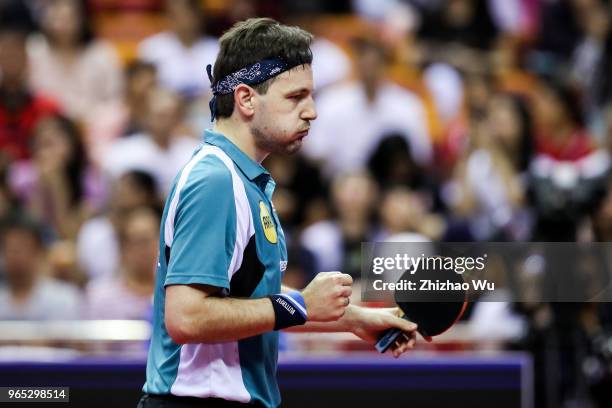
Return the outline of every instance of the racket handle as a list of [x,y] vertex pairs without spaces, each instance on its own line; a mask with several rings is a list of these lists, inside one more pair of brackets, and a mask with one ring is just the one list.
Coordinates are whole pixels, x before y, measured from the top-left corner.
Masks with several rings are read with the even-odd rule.
[[375,345],[376,350],[381,353],[385,353],[388,349],[398,338],[402,333],[402,331],[398,329],[388,329],[383,335],[377,342]]

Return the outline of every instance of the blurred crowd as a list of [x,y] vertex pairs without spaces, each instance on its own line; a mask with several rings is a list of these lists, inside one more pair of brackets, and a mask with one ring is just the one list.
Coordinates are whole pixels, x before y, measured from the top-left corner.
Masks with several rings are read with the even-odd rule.
[[[207,105],[211,94],[204,66],[215,61],[218,36],[235,22],[254,16],[270,16],[314,32],[313,67],[318,117],[298,156],[270,156],[264,163],[278,184],[273,198],[288,240],[290,262],[284,283],[301,288],[319,271],[341,270],[359,279],[362,242],[403,241],[608,241],[612,239],[612,179],[609,175],[612,141],[612,2],[605,0],[369,0],[317,1],[191,0],[0,0],[0,319],[148,319],[153,290],[161,210],[171,182],[199,144],[205,128],[212,126]],[[512,332],[507,343],[539,354],[536,371],[551,368],[545,355],[551,331],[570,330],[573,337],[556,345],[563,353],[590,352],[593,338],[609,329],[610,316],[587,304],[558,308],[542,305],[536,309],[487,314],[493,320],[509,314],[523,316],[529,329]],[[546,398],[570,401],[589,387],[570,370],[582,371],[578,358],[559,359],[564,392],[550,391],[545,383]],[[127,15],[142,17],[134,21],[154,23],[113,28],[113,21]]]

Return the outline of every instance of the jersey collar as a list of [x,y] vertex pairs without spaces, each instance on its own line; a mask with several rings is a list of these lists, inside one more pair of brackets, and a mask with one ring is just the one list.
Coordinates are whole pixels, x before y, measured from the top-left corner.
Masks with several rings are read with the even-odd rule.
[[227,138],[222,134],[206,129],[204,139],[205,143],[219,147],[227,154],[246,176],[249,180],[253,181],[258,178],[264,175],[263,179],[268,180],[271,178],[270,174],[263,166],[252,159]]

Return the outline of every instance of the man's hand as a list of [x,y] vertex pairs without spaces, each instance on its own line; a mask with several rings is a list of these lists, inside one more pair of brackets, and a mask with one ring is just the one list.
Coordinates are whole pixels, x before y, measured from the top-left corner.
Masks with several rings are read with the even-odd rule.
[[305,302],[309,321],[318,322],[326,322],[335,321],[341,318],[344,314],[346,309],[349,304],[349,298],[352,293],[351,285],[353,281],[350,275],[345,274],[338,272],[320,272],[301,293]]
[[417,325],[400,317],[401,313],[400,308],[367,308],[356,306],[351,306],[344,317],[343,322],[346,326],[346,330],[353,333],[365,341],[374,345],[382,334],[386,329],[397,328],[404,332],[392,346],[393,356],[397,358],[403,353],[410,349],[414,348],[416,341],[416,333]]

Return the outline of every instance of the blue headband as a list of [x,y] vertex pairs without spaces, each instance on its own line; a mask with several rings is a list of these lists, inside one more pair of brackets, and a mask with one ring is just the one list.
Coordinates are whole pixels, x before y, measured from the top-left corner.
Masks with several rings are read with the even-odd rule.
[[290,68],[288,64],[283,60],[279,58],[271,58],[262,60],[247,66],[222,78],[222,79],[213,84],[212,69],[212,65],[208,64],[206,68],[211,85],[213,96],[209,104],[211,112],[211,123],[216,118],[216,96],[221,95],[231,94],[239,84],[243,84],[252,85],[264,82],[269,79],[276,76]]

